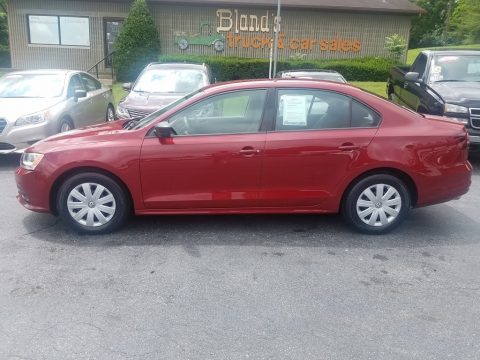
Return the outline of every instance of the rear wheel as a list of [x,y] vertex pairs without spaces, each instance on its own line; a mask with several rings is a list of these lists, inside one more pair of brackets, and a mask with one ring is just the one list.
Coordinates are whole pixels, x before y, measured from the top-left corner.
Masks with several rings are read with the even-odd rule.
[[360,180],[352,186],[346,195],[343,203],[342,212],[344,217],[348,223],[361,232],[372,234],[383,234],[392,230],[403,222],[409,211],[411,206],[411,197],[409,192],[405,185],[401,180],[394,176],[385,174],[372,175]]
[[122,187],[115,181],[109,177],[101,174],[89,172],[75,175],[66,180],[60,188],[59,193],[57,206],[61,218],[66,223],[80,233],[91,234],[100,234],[112,232],[123,224],[128,216],[130,207],[129,201]]

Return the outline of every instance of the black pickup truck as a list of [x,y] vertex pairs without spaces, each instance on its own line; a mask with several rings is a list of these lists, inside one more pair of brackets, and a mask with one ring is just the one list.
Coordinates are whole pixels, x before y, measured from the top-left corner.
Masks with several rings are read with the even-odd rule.
[[480,148],[480,51],[466,50],[427,50],[420,53],[411,67],[404,67],[400,66],[392,68],[387,84],[387,94],[389,99],[396,103],[421,113],[445,116],[464,123],[470,136],[470,147]]

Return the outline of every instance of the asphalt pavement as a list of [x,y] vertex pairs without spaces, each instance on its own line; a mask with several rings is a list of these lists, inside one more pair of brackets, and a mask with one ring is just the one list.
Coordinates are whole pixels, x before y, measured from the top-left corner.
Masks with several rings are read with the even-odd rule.
[[113,234],[98,237],[77,235],[52,216],[28,212],[17,203],[13,174],[19,156],[0,156],[0,359],[276,359],[480,359],[480,159],[479,155],[471,158],[475,168],[472,189],[462,199],[439,205],[413,210],[405,223],[391,234],[380,236],[359,235],[348,228],[338,216],[289,215],[259,216],[175,216],[134,218],[121,230]]

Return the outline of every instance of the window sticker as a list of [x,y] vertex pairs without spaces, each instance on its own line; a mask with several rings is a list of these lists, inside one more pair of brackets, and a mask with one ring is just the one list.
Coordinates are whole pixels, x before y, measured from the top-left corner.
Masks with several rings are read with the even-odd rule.
[[302,96],[285,95],[282,96],[283,106],[283,126],[306,126],[307,122],[306,97]]

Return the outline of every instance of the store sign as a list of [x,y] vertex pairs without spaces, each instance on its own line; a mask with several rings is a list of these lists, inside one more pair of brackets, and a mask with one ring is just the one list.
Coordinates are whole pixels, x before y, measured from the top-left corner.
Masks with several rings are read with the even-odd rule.
[[342,52],[359,52],[361,49],[361,42],[357,39],[346,39],[342,37],[328,38],[318,38],[313,36],[307,37],[287,37],[281,30],[280,19],[268,10],[261,16],[241,13],[236,9],[219,9],[216,11],[217,19],[217,33],[226,32],[226,46],[233,49],[244,48],[246,49],[251,48],[257,49],[270,48],[273,42],[273,37],[272,33],[279,31],[279,39],[278,48],[311,52],[315,50],[319,51]]

